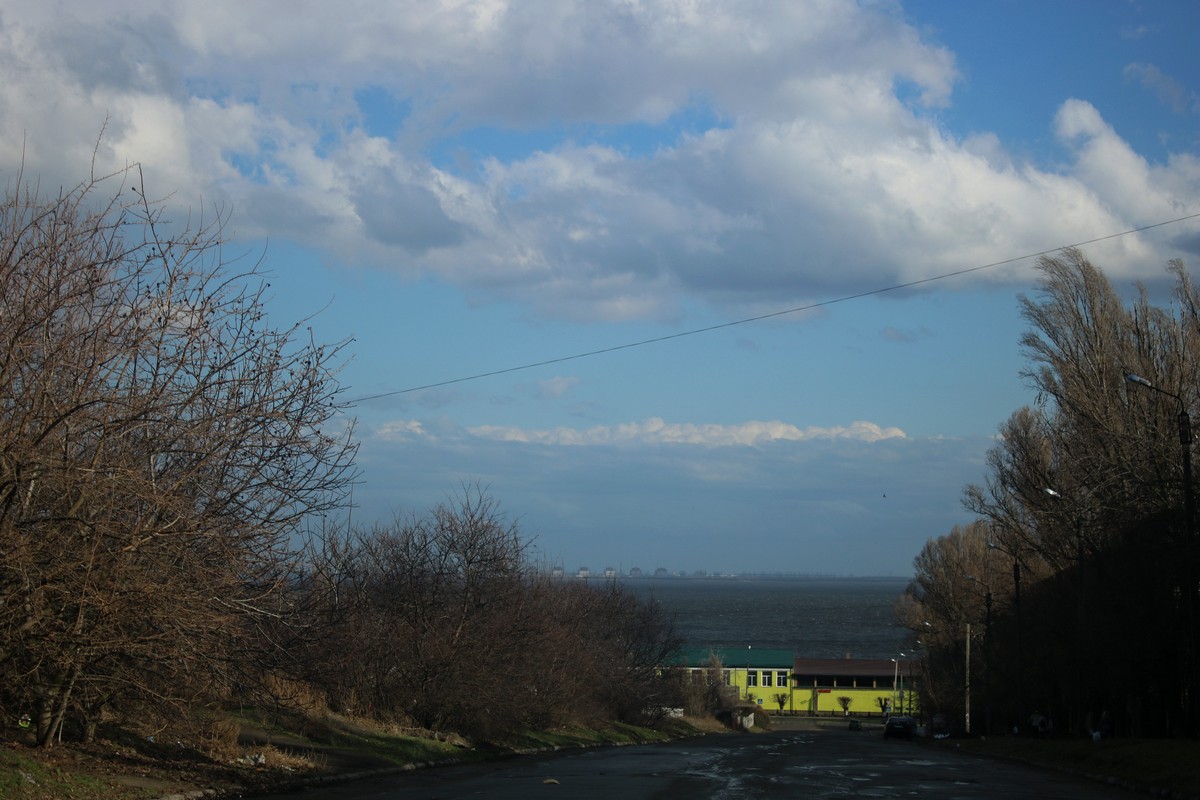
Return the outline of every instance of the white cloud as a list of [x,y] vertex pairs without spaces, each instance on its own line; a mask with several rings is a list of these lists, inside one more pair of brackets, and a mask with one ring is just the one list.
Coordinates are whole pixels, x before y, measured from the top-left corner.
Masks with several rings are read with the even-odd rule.
[[[1194,157],[1180,156],[1165,166],[1152,166],[1119,137],[1094,106],[1082,100],[1072,99],[1062,105],[1055,119],[1056,134],[1071,147],[1075,156],[1074,182],[1088,193],[1082,197],[1071,186],[1075,203],[1068,205],[1070,198],[1066,198],[1061,210],[1067,214],[1095,215],[1084,204],[1111,210],[1113,225],[1119,225],[1121,220],[1144,222],[1168,219],[1197,209],[1196,200],[1200,184],[1200,163]],[[1129,259],[1136,263],[1153,258],[1153,250],[1147,243],[1136,238],[1126,238],[1108,248],[1119,247],[1125,259],[1114,259],[1109,273],[1114,275],[1127,274]]]
[[422,422],[415,420],[400,420],[382,424],[375,431],[375,438],[384,441],[394,441],[408,439],[424,439],[435,442],[437,436],[430,432]]
[[709,447],[756,446],[779,441],[832,440],[841,439],[871,442],[905,437],[904,431],[894,427],[885,428],[870,422],[858,421],[846,426],[827,428],[811,426],[803,429],[780,421],[752,421],[734,425],[679,423],[668,423],[658,417],[642,421],[610,426],[603,425],[582,429],[562,427],[542,430],[500,426],[477,426],[469,429],[470,436],[497,441],[576,446],[649,444],[688,445]]
[[[294,239],[347,261],[437,278],[529,305],[543,315],[587,319],[666,318],[694,299],[726,310],[803,302],[932,276],[1196,211],[1200,177],[1195,157],[1183,154],[1152,165],[1133,151],[1091,105],[1067,100],[1053,122],[1074,160],[1051,167],[1023,163],[986,131],[958,141],[926,110],[950,103],[957,73],[953,54],[924,40],[887,5],[840,3],[500,2],[316,4],[297,14],[289,3],[175,3],[154,11],[137,2],[43,4],[8,2],[0,19],[0,170],[11,177],[21,162],[46,185],[73,183],[86,173],[103,119],[110,122],[98,156],[102,169],[143,162],[153,195],[173,192],[183,205],[216,200],[232,205],[239,235]],[[1132,237],[1099,248],[1095,258],[1143,275],[1178,253]],[[443,152],[486,129],[504,130],[517,144],[503,151],[466,151],[466,167]],[[367,89],[393,101],[395,118],[376,124],[359,94]],[[1165,76],[1136,64],[1131,76],[1164,92]],[[576,131],[600,130],[607,145],[576,140]],[[632,126],[649,144],[624,137]],[[1000,270],[975,279],[1005,280]]]
[[564,395],[580,384],[579,378],[572,376],[555,376],[555,377],[538,381],[538,396],[544,398],[557,398]]
[[1175,79],[1164,73],[1156,65],[1143,63],[1131,63],[1124,68],[1123,73],[1126,80],[1136,82],[1152,91],[1160,101],[1179,114],[1190,112],[1200,111],[1200,98]]

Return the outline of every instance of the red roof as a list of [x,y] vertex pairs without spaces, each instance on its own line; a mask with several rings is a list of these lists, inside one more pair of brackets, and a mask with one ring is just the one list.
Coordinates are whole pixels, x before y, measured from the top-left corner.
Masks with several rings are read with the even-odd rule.
[[[793,673],[800,675],[878,677],[892,678],[896,673],[896,663],[889,659],[858,659],[852,658],[832,659],[794,658]],[[910,659],[900,659],[900,672],[907,673]]]

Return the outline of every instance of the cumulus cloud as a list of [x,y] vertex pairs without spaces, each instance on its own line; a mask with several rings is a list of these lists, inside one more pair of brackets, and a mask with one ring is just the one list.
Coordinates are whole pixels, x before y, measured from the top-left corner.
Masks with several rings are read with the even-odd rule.
[[[1156,165],[1141,159],[1086,102],[1068,100],[1053,123],[1073,159],[1065,165],[1039,166],[1016,159],[987,131],[959,140],[939,126],[935,110],[952,102],[958,74],[953,54],[928,42],[886,4],[505,2],[317,4],[298,14],[287,3],[173,3],[153,11],[135,2],[48,4],[14,0],[0,14],[0,170],[12,176],[21,162],[47,185],[74,182],[89,169],[97,134],[108,119],[97,157],[103,169],[141,161],[152,187],[188,203],[213,200],[233,206],[240,235],[293,239],[342,260],[437,279],[531,306],[543,315],[585,319],[671,318],[693,300],[726,310],[794,303],[924,278],[1195,211],[1200,182],[1196,159],[1185,154]],[[1094,254],[1137,274],[1176,254],[1129,237]],[[1131,65],[1127,75],[1175,103],[1179,88],[1149,65]],[[507,146],[480,150],[471,142],[500,132]],[[1004,280],[1001,270],[975,279]]]
[[[1165,166],[1154,166],[1122,140],[1094,106],[1084,100],[1072,99],[1063,104],[1055,118],[1055,132],[1074,153],[1075,163],[1073,183],[1085,190],[1094,203],[1104,207],[1112,225],[1120,225],[1122,220],[1160,220],[1178,216],[1181,211],[1196,210],[1195,200],[1186,194],[1200,189],[1200,160],[1190,156],[1180,156]],[[1108,247],[1116,248],[1123,258],[1114,260],[1117,268],[1109,274],[1120,274],[1121,263],[1140,263],[1153,258],[1153,250],[1146,241],[1135,238],[1124,238]],[[1094,212],[1078,203],[1069,204],[1069,197],[1064,197],[1058,213],[1070,217],[1080,215],[1091,216]]]

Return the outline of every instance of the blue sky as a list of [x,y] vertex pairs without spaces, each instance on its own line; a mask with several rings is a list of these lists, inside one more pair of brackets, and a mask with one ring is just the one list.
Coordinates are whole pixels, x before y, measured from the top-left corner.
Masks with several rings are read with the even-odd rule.
[[[318,338],[354,340],[342,376],[362,444],[354,518],[365,523],[425,509],[473,483],[485,485],[534,543],[539,559],[566,566],[906,575],[923,542],[971,519],[960,504],[963,487],[979,480],[998,425],[1034,397],[1020,378],[1018,297],[1035,289],[1031,254],[1200,213],[1200,3],[1108,0],[958,2],[535,2],[151,3],[8,0],[0,5],[0,174],[10,187],[21,164],[45,186],[75,183],[86,174],[98,133],[101,168],[140,162],[152,194],[168,195],[178,217],[216,203],[229,213],[227,253],[266,254],[274,317],[282,327],[309,316]],[[1190,219],[1084,248],[1123,291],[1142,281],[1160,292],[1169,258],[1200,268],[1200,220]]]

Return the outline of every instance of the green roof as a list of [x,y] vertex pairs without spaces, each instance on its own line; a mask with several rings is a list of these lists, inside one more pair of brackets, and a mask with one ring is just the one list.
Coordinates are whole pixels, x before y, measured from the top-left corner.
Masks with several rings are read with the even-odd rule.
[[794,653],[791,649],[757,648],[752,647],[718,647],[690,648],[679,651],[669,663],[673,666],[704,667],[708,665],[712,656],[716,656],[725,668],[763,668],[792,669],[794,661]]

